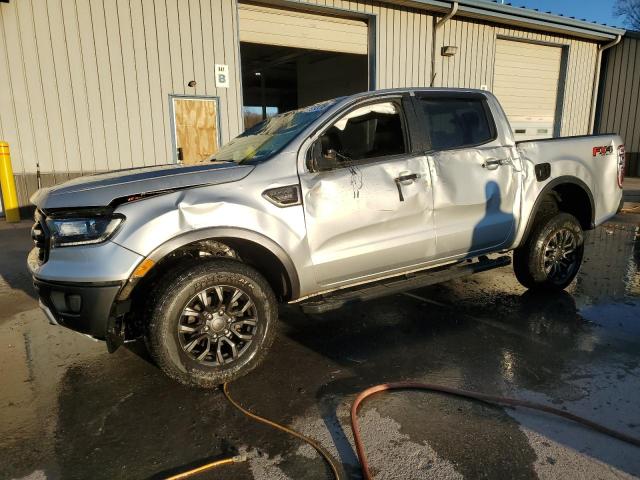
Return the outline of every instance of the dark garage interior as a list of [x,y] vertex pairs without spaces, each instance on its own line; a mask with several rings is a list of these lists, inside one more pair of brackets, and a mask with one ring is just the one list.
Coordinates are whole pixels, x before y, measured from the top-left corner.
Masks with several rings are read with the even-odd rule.
[[305,106],[328,99],[368,90],[368,57],[364,55],[314,50],[241,42],[242,82],[244,104],[243,111],[246,128],[269,116]]

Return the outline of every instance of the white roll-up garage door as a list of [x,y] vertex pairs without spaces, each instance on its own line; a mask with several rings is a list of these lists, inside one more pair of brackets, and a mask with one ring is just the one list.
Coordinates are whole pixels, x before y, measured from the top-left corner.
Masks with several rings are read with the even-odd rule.
[[312,13],[248,4],[239,4],[240,30],[240,40],[245,42],[348,53],[361,54],[367,54],[368,44],[368,36],[367,23],[362,20],[342,18]]
[[541,138],[549,138],[553,136],[558,97],[562,52],[560,47],[549,46],[502,39],[497,39],[496,49],[493,91],[501,103],[510,121],[518,140]]

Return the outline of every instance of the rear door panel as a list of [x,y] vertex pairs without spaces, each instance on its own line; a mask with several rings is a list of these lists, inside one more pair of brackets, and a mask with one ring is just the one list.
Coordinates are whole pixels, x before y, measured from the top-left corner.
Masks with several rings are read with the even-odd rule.
[[[481,253],[507,246],[515,236],[515,212],[519,205],[520,176],[514,158],[514,148],[502,145],[488,104],[482,94],[465,92],[447,93],[418,93],[415,102],[415,108],[425,135],[433,185],[434,224],[437,232],[436,255],[439,259],[461,256],[474,256]],[[425,112],[436,107],[434,103],[454,102],[483,101],[483,111],[461,110],[461,117],[456,116],[454,123],[431,124],[431,118]],[[486,125],[478,123],[483,117],[487,119]],[[477,125],[478,132],[467,127],[471,125]]]
[[437,254],[441,257],[465,254],[472,255],[485,250],[499,248],[509,243],[515,233],[515,222],[513,211],[516,200],[519,179],[513,172],[513,168],[509,165],[501,166],[492,171],[482,167],[486,160],[508,158],[510,149],[503,147],[465,149],[438,152],[429,157],[433,167],[435,225],[437,230]]

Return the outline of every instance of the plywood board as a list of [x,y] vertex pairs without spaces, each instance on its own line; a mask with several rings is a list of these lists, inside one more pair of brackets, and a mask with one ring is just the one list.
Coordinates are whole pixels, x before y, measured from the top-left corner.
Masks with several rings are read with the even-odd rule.
[[173,98],[173,104],[176,148],[181,150],[182,163],[188,165],[202,162],[218,150],[218,124],[217,103],[216,99]]

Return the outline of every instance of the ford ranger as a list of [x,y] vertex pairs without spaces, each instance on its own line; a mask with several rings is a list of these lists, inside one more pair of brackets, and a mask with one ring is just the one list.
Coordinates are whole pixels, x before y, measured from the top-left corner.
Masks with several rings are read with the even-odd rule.
[[31,232],[35,245],[27,261],[48,321],[106,341],[110,352],[126,341],[143,338],[155,363],[170,377],[185,384],[211,387],[244,375],[261,362],[275,337],[279,301],[299,304],[308,312],[321,312],[350,303],[415,288],[512,263],[518,280],[529,289],[563,289],[571,283],[581,266],[584,233],[616,214],[621,201],[625,149],[618,135],[604,135],[517,142],[503,111],[493,94],[479,90],[418,88],[369,92],[328,101],[266,119],[223,146],[207,162],[193,166],[163,165],[85,176],[34,193],[36,222]]

